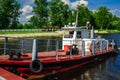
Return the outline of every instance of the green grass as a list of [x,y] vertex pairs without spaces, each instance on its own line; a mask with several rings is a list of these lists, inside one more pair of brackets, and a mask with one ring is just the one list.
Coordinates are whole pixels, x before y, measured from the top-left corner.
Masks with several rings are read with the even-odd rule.
[[104,34],[113,33],[120,33],[120,30],[114,30],[110,29],[112,30],[95,30],[96,33]]
[[[56,31],[8,31],[2,32],[1,30],[0,34],[23,34],[34,33],[32,34],[37,33],[50,33],[50,32],[54,33]],[[110,29],[112,30],[95,30],[95,33],[105,34],[112,33],[120,33],[120,30],[114,30]]]

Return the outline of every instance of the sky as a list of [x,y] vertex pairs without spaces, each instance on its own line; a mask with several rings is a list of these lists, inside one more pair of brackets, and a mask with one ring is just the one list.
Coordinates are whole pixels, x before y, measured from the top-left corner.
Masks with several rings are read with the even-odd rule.
[[[101,6],[105,6],[109,8],[110,9],[110,13],[111,12],[115,15],[119,16],[120,18],[120,0],[85,0],[88,1],[88,6],[87,7],[91,10],[95,11],[97,9]],[[23,12],[20,16],[19,21],[24,24],[25,23],[33,16],[32,10],[33,10],[32,6],[34,5],[34,0],[17,0],[18,2],[19,4],[20,2],[21,8],[20,10]],[[61,0],[67,4],[69,4],[71,8],[77,7],[75,6],[77,5],[79,0]],[[47,0],[49,1],[51,0]]]

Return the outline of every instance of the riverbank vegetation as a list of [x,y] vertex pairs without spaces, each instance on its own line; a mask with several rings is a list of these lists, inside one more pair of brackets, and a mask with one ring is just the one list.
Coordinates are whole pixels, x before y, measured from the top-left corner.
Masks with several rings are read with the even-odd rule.
[[110,9],[105,6],[103,6],[99,7],[96,11],[92,11],[87,7],[83,5],[78,6],[78,8],[74,9],[70,9],[68,5],[63,3],[61,0],[52,0],[48,2],[46,1],[48,0],[34,0],[35,6],[33,6],[33,10],[34,14],[28,22],[24,24],[20,23],[18,19],[19,19],[20,14],[22,14],[22,11],[20,11],[20,7],[21,5],[16,1],[18,0],[0,0],[0,29],[32,29],[53,28],[57,28],[61,29],[64,25],[72,24],[71,23],[76,21],[76,15],[78,10],[78,26],[82,26],[86,25],[86,22],[89,21],[94,28],[100,31],[107,32],[112,32],[114,31],[110,31],[111,29],[115,31],[116,32],[120,32],[120,17],[117,16],[112,14],[110,11]]

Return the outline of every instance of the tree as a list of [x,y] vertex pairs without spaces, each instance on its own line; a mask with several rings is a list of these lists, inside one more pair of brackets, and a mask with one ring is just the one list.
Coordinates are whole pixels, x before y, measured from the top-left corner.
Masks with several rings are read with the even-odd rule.
[[48,8],[47,10],[48,5],[47,0],[35,0],[34,4],[35,2],[35,6],[33,8],[34,16],[30,19],[29,23],[30,21],[30,25],[31,24],[34,26],[36,26],[40,28],[41,27],[44,25],[47,25],[48,17]]
[[92,11],[89,10],[86,6],[82,5],[78,7],[78,24],[79,26],[83,26],[86,25],[87,20],[88,21],[93,25],[95,24],[94,21],[94,19]]
[[20,7],[20,6],[16,0],[0,0],[0,28],[2,29],[6,29],[10,27],[10,28],[14,28],[17,26],[18,20],[18,16],[22,13],[19,11]]
[[64,4],[61,0],[51,0],[49,3],[49,16],[50,20],[49,21],[52,26],[59,26],[60,28],[64,26],[66,24],[68,24],[68,20],[69,14],[68,16],[69,9],[68,5]]
[[112,19],[112,15],[107,7],[103,6],[100,7],[100,9],[99,7],[95,13],[95,21],[97,26],[101,29],[106,29],[110,27]]
[[111,24],[112,24],[112,29],[119,29],[120,31],[120,18],[114,15],[113,18],[113,20]]

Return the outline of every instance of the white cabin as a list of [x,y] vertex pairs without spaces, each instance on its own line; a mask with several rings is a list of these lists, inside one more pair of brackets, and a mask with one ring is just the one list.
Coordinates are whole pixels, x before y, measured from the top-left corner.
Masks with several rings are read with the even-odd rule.
[[[80,50],[78,51],[82,50],[83,41],[84,41],[85,51],[90,52],[90,47],[92,43],[93,39],[96,43],[95,43],[96,45],[98,41],[99,42],[101,40],[105,40],[103,39],[94,39],[94,31],[92,27],[92,29],[88,29],[84,26],[85,27],[76,27],[76,25],[72,26],[66,26],[61,29],[64,30],[63,38],[62,43],[62,49],[65,51],[69,51],[71,47],[73,44],[76,45],[78,46],[76,47]],[[100,47],[100,44],[99,45]]]

